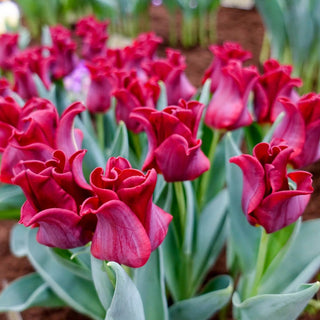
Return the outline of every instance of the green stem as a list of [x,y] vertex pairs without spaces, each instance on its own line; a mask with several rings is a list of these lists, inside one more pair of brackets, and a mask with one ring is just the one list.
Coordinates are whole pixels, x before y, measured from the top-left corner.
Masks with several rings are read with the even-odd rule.
[[318,300],[312,299],[308,302],[308,306],[309,305],[318,311],[319,309],[320,311],[320,301]]
[[[199,212],[201,212],[201,210],[204,204],[206,197],[207,190],[210,179],[211,170],[209,168],[209,170],[203,173],[200,183],[198,195],[198,202]],[[214,155],[215,155],[216,148],[218,144],[220,136],[220,131],[216,130],[213,130],[213,135],[209,151],[207,156],[210,162],[210,164],[212,169]]]
[[183,233],[185,223],[186,209],[185,199],[184,194],[183,186],[182,182],[178,181],[179,182],[174,182],[174,185],[177,203],[178,207],[178,211],[180,226],[181,234],[183,238],[184,231]]
[[95,115],[96,123],[96,129],[98,138],[98,142],[100,147],[103,152],[105,147],[104,128],[104,114],[102,113],[98,113]]
[[252,287],[250,296],[252,297],[257,295],[258,293],[259,285],[264,271],[265,265],[266,257],[268,246],[269,235],[266,232],[264,228],[262,228],[262,231],[260,241],[258,254],[256,267],[254,281]]

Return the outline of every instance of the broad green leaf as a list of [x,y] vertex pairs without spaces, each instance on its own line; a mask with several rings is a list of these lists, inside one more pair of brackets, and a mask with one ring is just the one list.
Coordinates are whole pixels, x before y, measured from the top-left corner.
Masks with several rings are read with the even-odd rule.
[[268,34],[271,40],[271,55],[276,58],[281,59],[288,40],[286,31],[284,13],[280,5],[279,4],[278,0],[267,0],[269,1],[261,0],[255,0],[256,6],[263,20],[268,32]]
[[120,157],[128,158],[129,156],[129,149],[128,134],[127,129],[124,122],[122,120],[119,124],[117,132],[116,132],[114,140],[110,150],[108,150],[108,157],[117,157],[122,156]]
[[146,319],[151,320],[168,320],[168,311],[165,288],[164,278],[164,274],[162,256],[160,249],[158,249],[152,252],[147,264],[142,267],[135,270],[134,275],[134,281],[143,301],[144,308]]
[[320,266],[320,248],[316,245],[312,245],[320,242],[320,236],[319,232],[320,224],[320,219],[317,219],[303,222],[298,233],[290,244],[290,246],[287,250],[283,258],[277,264],[277,268],[270,268],[263,277],[259,290],[262,293],[285,293],[293,291],[298,286],[302,283],[307,283],[316,273]]
[[169,310],[170,316],[170,320],[205,320],[209,319],[212,315],[220,309],[227,304],[232,294],[233,288],[233,282],[230,276],[219,276],[212,280],[205,289],[201,295],[194,297],[190,299],[180,301],[175,303],[171,306]]
[[265,136],[262,141],[265,142],[270,143],[271,140],[274,132],[283,119],[285,115],[285,112],[281,112],[277,117],[276,119],[268,131],[265,135]]
[[203,103],[206,107],[207,106],[210,100],[210,98],[211,92],[210,94],[211,79],[207,79],[203,85],[201,91],[201,93],[199,98],[199,102]]
[[18,279],[14,281],[4,288],[0,295],[0,312],[11,311],[15,311],[19,312],[24,310],[33,306],[39,306],[56,307],[65,305],[62,300],[57,297],[49,287],[37,273],[32,273]]
[[27,255],[28,251],[27,242],[29,230],[29,228],[25,227],[26,226],[20,224],[16,224],[12,229],[10,235],[10,249],[13,254],[17,257],[22,257]]
[[56,105],[56,101],[54,96],[55,86],[53,84],[49,91],[47,89],[40,78],[37,74],[33,74],[33,79],[35,83],[39,97],[46,99],[54,103],[54,105]]
[[255,122],[251,124],[251,125],[244,128],[246,142],[248,147],[249,153],[251,153],[255,145],[262,141],[262,133],[261,126]]
[[39,274],[55,293],[55,294],[67,304],[79,312],[87,315],[97,320],[104,319],[105,311],[100,303],[92,282],[79,277],[57,262],[52,253],[51,249],[38,243],[36,240],[36,229],[31,229],[29,232],[27,241],[28,251],[28,259]]
[[[227,181],[230,202],[229,209],[229,217],[228,221],[230,230],[229,240],[232,246],[227,248],[233,250],[232,259],[237,259],[239,262],[239,267],[243,273],[249,273],[255,267],[260,235],[260,230],[250,225],[243,212],[241,204],[243,181],[241,169],[236,165],[229,163],[229,159],[233,156],[241,155],[240,151],[234,142],[231,135],[227,133],[226,142],[226,159]],[[232,261],[228,261],[229,267],[233,264],[234,260]]]
[[116,284],[113,298],[110,307],[107,312],[105,320],[145,320],[143,305],[140,295],[136,287],[133,282],[128,275],[120,265],[115,262],[110,262],[106,265],[109,267],[115,272],[116,278]]
[[104,262],[101,260],[97,259],[91,255],[91,265],[92,277],[96,290],[97,293],[101,303],[105,309],[106,311],[109,307],[113,296],[114,290],[114,288],[104,268]]
[[17,185],[4,184],[0,184],[0,219],[19,219],[20,215],[20,210],[25,200],[25,197],[20,187],[16,186]]
[[24,49],[29,45],[31,37],[30,33],[27,28],[23,27],[19,27],[19,36],[18,43],[19,49],[23,50]]
[[240,320],[250,320],[254,319],[265,320],[275,319],[280,320],[292,320],[297,319],[304,309],[309,301],[318,291],[320,286],[319,282],[313,283],[315,284],[302,285],[298,290],[291,293],[281,294],[266,294],[253,297],[241,302],[238,293],[234,293],[232,301],[235,319]]
[[157,108],[158,110],[162,110],[168,106],[167,97],[166,87],[163,81],[159,81],[160,91],[160,95],[157,102]]
[[196,232],[196,244],[193,259],[193,277],[194,287],[197,288],[201,283],[204,277],[217,258],[225,242],[226,238],[225,222],[226,218],[226,213],[228,205],[228,198],[227,191],[224,189],[208,203],[200,215]]

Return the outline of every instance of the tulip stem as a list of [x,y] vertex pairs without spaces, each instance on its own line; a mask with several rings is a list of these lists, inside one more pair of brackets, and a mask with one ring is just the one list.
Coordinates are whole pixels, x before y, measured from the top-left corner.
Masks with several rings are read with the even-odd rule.
[[268,246],[269,236],[263,227],[262,230],[259,247],[256,267],[254,281],[252,287],[251,293],[250,297],[256,296],[258,293],[259,285],[264,271],[265,265]]
[[199,212],[201,212],[201,210],[204,204],[206,197],[207,190],[210,178],[211,171],[213,163],[213,159],[215,154],[216,148],[218,144],[220,136],[220,131],[216,130],[213,130],[213,135],[209,151],[207,156],[210,162],[211,167],[208,171],[204,172],[201,178],[199,187],[198,198]]
[[174,182],[174,186],[175,190],[177,203],[178,207],[178,211],[180,226],[181,234],[183,238],[184,231],[184,228],[186,211],[186,207],[184,194],[183,185],[181,181],[176,181],[178,182]]
[[99,145],[102,151],[104,151],[105,146],[104,133],[104,113],[97,113],[96,116],[96,128],[98,140]]

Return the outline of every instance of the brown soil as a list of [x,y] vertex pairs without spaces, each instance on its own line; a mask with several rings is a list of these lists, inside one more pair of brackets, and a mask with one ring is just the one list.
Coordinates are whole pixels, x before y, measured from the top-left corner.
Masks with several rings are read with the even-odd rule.
[[[221,43],[226,40],[238,41],[243,47],[253,53],[253,59],[249,62],[259,66],[259,58],[264,32],[263,24],[259,15],[255,9],[247,11],[238,9],[220,8],[217,15],[217,43]],[[16,258],[11,255],[8,242],[10,230],[15,222],[3,220],[0,223],[0,254],[1,258],[0,269],[0,289],[7,283],[33,270],[26,258]],[[191,81],[195,86],[199,87],[201,83],[201,78],[205,70],[212,60],[212,53],[206,48],[195,47],[187,50],[179,48],[186,57],[187,65],[186,73]],[[32,308],[21,313],[23,320],[85,320],[89,318],[80,315],[68,308]],[[159,55],[163,55],[165,47],[169,46],[168,41],[168,16],[165,10],[161,6],[150,10],[151,22],[151,27],[159,36],[163,37],[164,41],[159,50]],[[305,219],[320,218],[319,206],[320,178],[320,162],[307,168],[314,176],[314,186],[315,190],[308,207],[304,215]],[[214,269],[214,273],[225,273],[225,268],[224,258],[223,254]],[[298,320],[314,320],[319,319],[319,315],[311,316],[304,314]],[[0,314],[0,320],[5,320],[10,319],[4,314]],[[233,320],[230,315],[229,320]],[[218,317],[212,318],[217,320]]]

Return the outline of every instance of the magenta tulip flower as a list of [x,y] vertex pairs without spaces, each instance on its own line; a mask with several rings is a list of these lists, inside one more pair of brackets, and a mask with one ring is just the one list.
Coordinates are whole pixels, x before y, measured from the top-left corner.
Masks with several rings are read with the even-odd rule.
[[147,170],[152,168],[156,169],[158,173],[162,173],[167,182],[190,180],[195,179],[210,168],[210,163],[208,159],[201,150],[201,140],[197,138],[197,132],[201,117],[204,105],[196,101],[186,102],[182,99],[177,106],[169,106],[161,111],[150,108],[137,108],[131,113],[131,117],[141,123],[147,133],[149,144],[149,150],[142,169]]
[[291,78],[292,66],[288,65],[282,65],[277,61],[273,59],[270,59],[264,62],[264,74],[259,77],[254,89],[254,110],[256,117],[258,123],[273,123],[277,117],[283,110],[282,104],[278,102],[278,97],[286,97],[295,102],[300,98],[294,88],[299,87],[303,84],[300,78]]
[[82,161],[85,151],[80,150],[74,154],[68,159],[62,150],[58,150],[53,153],[53,158],[45,162],[33,160],[22,161],[15,167],[14,171],[15,175],[13,179],[13,183],[21,187],[26,197],[26,201],[22,207],[20,222],[26,226],[39,227],[37,234],[37,241],[45,245],[52,247],[57,247],[65,249],[83,246],[91,240],[90,225],[82,226],[82,220],[79,214],[80,206],[84,200],[92,195],[91,187],[85,181],[82,175]]
[[154,169],[150,170],[145,174],[138,170],[132,169],[130,164],[125,158],[110,158],[108,162],[104,173],[102,168],[97,168],[91,173],[90,182],[95,195],[87,199],[82,206],[81,212],[82,218],[96,219],[96,226],[92,240],[91,253],[98,259],[115,261],[122,264],[132,267],[140,267],[146,263],[150,255],[151,251],[155,250],[162,242],[166,235],[172,216],[161,209],[152,202],[152,197],[154,189],[156,185],[157,175]]
[[213,96],[208,105],[204,121],[207,126],[217,129],[233,130],[241,127],[250,125],[253,120],[247,106],[249,94],[255,83],[258,77],[258,72],[254,66],[248,67],[242,67],[241,62],[236,60],[231,60],[226,67],[221,68],[221,75],[219,83]]
[[11,70],[13,64],[13,60],[15,56],[19,51],[18,45],[18,41],[19,35],[15,33],[5,33],[0,35],[0,68],[4,69],[5,70]]
[[[281,229],[296,221],[303,213],[310,199],[311,194],[313,191],[311,173],[303,171],[298,171],[287,173],[286,168],[293,149],[281,144],[267,143],[260,143],[254,147],[253,156],[246,154],[230,158],[230,162],[238,165],[243,170],[243,181],[242,208],[250,224],[256,226],[258,225],[263,226],[267,233],[271,233]],[[294,181],[295,187],[291,185],[290,181]]]
[[211,64],[205,72],[204,76],[202,80],[202,85],[207,79],[211,79],[210,91],[213,93],[217,88],[220,81],[222,71],[220,70],[228,64],[230,60],[238,60],[239,62],[243,62],[251,58],[252,56],[251,52],[244,50],[241,45],[235,42],[230,42],[228,41],[223,43],[223,45],[211,45],[209,48],[213,54],[214,58]]

